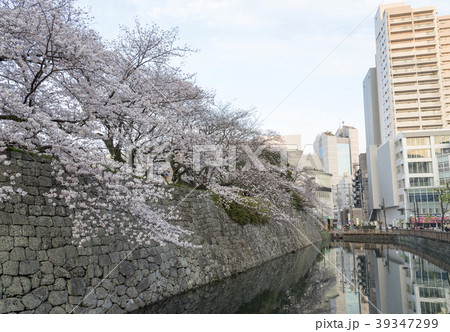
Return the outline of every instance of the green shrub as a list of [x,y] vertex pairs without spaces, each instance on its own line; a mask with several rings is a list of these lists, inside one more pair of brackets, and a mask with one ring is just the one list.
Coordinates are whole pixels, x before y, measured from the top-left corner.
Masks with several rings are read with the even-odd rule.
[[303,197],[294,192],[291,195],[291,204],[294,209],[301,212],[305,210],[305,207],[308,207],[308,205]]
[[256,199],[251,197],[247,197],[243,198],[245,205],[233,201],[231,202],[226,202],[224,198],[218,195],[213,193],[212,198],[216,204],[220,205],[225,211],[230,218],[234,221],[242,225],[249,224],[266,224],[269,220],[268,211],[265,203]]

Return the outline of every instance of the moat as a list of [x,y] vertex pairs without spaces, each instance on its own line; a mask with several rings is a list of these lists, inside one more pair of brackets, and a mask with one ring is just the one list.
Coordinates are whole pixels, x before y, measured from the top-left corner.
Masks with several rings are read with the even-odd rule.
[[363,313],[403,314],[412,313],[423,314],[446,313],[450,312],[450,300],[448,266],[435,266],[439,260],[424,256],[407,249],[385,244],[335,243],[319,251],[312,246],[279,258],[241,274],[179,295],[141,310],[140,313],[257,313],[354,314]]

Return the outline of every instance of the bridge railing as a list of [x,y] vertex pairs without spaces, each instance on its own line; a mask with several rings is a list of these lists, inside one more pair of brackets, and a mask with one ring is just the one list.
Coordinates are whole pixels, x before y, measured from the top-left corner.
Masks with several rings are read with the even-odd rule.
[[338,232],[343,235],[348,234],[355,234],[353,235],[362,234],[360,235],[369,234],[383,234],[387,235],[392,234],[405,235],[421,237],[444,242],[450,243],[450,233],[432,230],[411,230],[405,229],[393,230],[387,229],[389,230],[369,229],[352,229],[348,230]]

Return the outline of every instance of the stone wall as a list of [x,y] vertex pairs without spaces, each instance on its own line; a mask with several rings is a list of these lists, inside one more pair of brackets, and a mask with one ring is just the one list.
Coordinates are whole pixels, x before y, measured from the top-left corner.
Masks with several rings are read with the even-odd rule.
[[181,201],[190,191],[185,189],[176,189],[172,199],[162,202],[166,207],[179,204],[180,220],[176,223],[193,232],[189,239],[193,244],[201,244],[203,248],[182,248],[169,244],[161,246],[154,244],[136,249],[121,236],[99,236],[81,247],[74,246],[72,240],[71,219],[65,206],[49,203],[43,194],[57,184],[51,175],[51,165],[48,159],[17,152],[6,152],[11,163],[8,167],[0,164],[0,185],[8,184],[9,179],[3,174],[9,171],[23,175],[15,180],[17,185],[21,186],[29,193],[23,197],[15,195],[5,203],[0,203],[0,313],[120,313],[131,312],[180,293],[241,272],[288,253],[322,240],[317,230],[305,216],[295,225],[270,222],[265,225],[239,225],[229,219],[225,212],[212,201],[205,193],[194,191],[185,200]]

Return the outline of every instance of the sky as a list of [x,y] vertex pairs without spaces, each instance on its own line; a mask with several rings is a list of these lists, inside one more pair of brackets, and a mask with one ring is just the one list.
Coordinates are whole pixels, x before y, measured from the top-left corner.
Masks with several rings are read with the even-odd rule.
[[[400,1],[362,0],[197,0],[77,0],[78,5],[87,9],[93,17],[92,25],[105,39],[112,40],[118,35],[120,25],[133,27],[136,18],[143,24],[156,24],[165,29],[179,27],[179,43],[196,50],[184,60],[183,68],[186,73],[195,74],[195,81],[201,87],[216,93],[217,101],[233,103],[238,108],[253,108],[266,129],[272,129],[283,135],[302,134],[302,145],[312,144],[317,134],[326,131],[335,132],[342,123],[356,127],[359,131],[360,152],[365,152],[364,116],[362,82],[369,68],[375,66],[375,45],[374,20],[376,10],[381,3],[395,3]],[[412,0],[405,3],[414,7],[436,6],[439,15],[450,15],[450,0]]]

